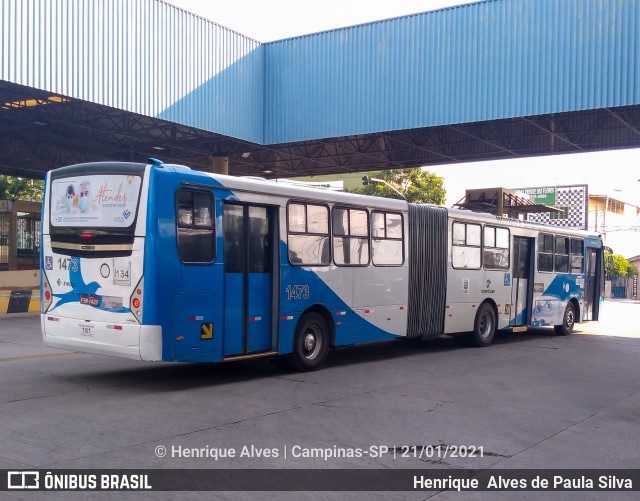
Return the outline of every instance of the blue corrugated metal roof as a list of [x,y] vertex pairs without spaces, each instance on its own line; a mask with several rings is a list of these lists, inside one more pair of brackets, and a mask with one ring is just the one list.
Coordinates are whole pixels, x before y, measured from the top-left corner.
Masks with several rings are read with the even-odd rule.
[[56,93],[149,116],[155,116],[179,123],[257,142],[262,141],[264,90],[263,47],[256,41],[164,2],[153,0],[106,0],[102,1],[68,0],[0,0],[0,79]]
[[636,104],[640,101],[640,3],[635,0],[492,0],[434,12],[404,17],[266,44],[266,115],[265,142],[274,143],[451,124]]
[[0,0],[0,79],[183,124],[250,141],[269,144],[350,135],[640,104],[640,3],[636,0],[491,0],[260,45],[256,41],[157,0],[105,0],[97,3],[78,0]]

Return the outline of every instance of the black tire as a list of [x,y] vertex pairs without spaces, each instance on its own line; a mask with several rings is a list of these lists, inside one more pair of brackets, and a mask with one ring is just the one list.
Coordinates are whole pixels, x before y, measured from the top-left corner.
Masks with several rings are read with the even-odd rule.
[[495,311],[491,304],[487,303],[483,303],[478,310],[474,322],[474,329],[470,336],[470,340],[474,346],[481,347],[485,347],[490,345],[496,333],[497,323]]
[[568,336],[573,330],[575,323],[575,317],[576,315],[574,306],[570,301],[566,307],[563,317],[563,321],[562,325],[558,325],[554,326],[555,334],[562,336]]
[[300,371],[305,372],[318,370],[322,367],[326,360],[328,354],[330,338],[327,325],[323,317],[319,314],[314,312],[306,313],[300,320],[295,333],[292,357],[293,365]]

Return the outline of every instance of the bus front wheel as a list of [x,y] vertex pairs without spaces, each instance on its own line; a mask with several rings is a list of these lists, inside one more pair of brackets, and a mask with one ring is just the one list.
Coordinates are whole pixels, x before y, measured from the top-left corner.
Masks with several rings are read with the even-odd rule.
[[483,303],[478,310],[475,318],[473,331],[470,339],[474,345],[481,347],[485,347],[490,345],[495,335],[497,325],[496,316],[494,309],[489,303]]
[[329,331],[324,319],[320,314],[313,312],[309,312],[301,318],[295,333],[293,350],[292,355],[294,366],[299,370],[304,372],[317,370],[321,368],[325,362],[328,354],[329,346]]
[[566,307],[563,317],[563,321],[562,325],[558,325],[554,326],[555,333],[558,335],[565,336],[569,335],[573,330],[575,323],[575,310],[573,305],[570,301]]

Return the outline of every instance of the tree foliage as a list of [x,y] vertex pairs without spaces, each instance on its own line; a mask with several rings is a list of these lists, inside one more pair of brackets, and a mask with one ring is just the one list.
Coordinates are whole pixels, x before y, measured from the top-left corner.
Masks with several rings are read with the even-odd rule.
[[[372,173],[370,177],[384,180],[403,194],[407,202],[416,203],[429,203],[439,205],[444,205],[446,192],[443,185],[443,178],[418,167],[419,168],[412,168],[385,170],[380,172]],[[391,198],[400,198],[400,196],[387,186],[382,183],[373,182],[360,188],[349,190],[354,193]]]
[[13,177],[5,175],[0,175],[0,200],[9,199],[17,199],[38,201],[42,199],[43,191],[43,181],[39,180],[34,180],[17,177]]
[[625,258],[620,254],[605,253],[605,270],[607,277],[611,278],[622,277],[632,277],[638,274],[637,269]]

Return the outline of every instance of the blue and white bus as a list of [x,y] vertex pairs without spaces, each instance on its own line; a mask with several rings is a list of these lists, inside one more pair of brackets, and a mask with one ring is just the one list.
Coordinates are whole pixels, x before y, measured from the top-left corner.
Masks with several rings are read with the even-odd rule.
[[603,242],[598,235],[530,224],[489,215],[332,191],[267,180],[216,175],[150,159],[150,164],[108,162],[81,164],[55,169],[47,174],[42,225],[41,321],[44,340],[48,346],[148,361],[220,362],[258,357],[277,357],[304,371],[321,368],[331,347],[398,338],[426,338],[458,334],[478,346],[489,346],[497,330],[523,330],[530,326],[554,326],[557,334],[568,335],[577,321],[596,320],[603,286]]

